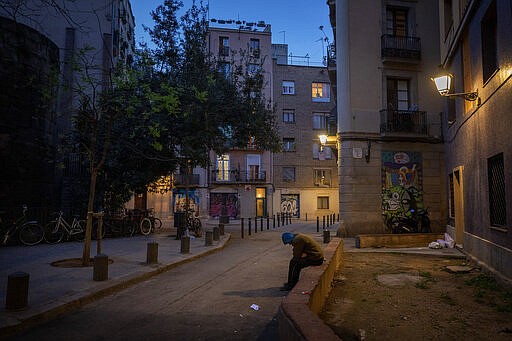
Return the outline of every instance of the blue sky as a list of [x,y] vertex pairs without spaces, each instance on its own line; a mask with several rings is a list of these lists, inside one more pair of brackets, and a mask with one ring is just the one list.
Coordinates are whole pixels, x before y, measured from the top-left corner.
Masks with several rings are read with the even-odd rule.
[[[288,43],[288,51],[294,56],[309,56],[310,65],[320,65],[325,54],[326,43],[320,40],[325,37],[319,27],[323,26],[329,42],[333,42],[332,29],[329,22],[328,7],[325,0],[316,1],[296,0],[254,0],[250,1],[242,0],[203,0],[210,5],[209,17],[217,19],[237,19],[251,22],[264,21],[271,26],[273,43]],[[143,40],[150,41],[143,29],[142,25],[150,26],[154,25],[149,13],[164,1],[162,0],[132,0],[131,5],[136,24],[135,31],[136,42]],[[191,5],[193,0],[182,0],[187,10]]]

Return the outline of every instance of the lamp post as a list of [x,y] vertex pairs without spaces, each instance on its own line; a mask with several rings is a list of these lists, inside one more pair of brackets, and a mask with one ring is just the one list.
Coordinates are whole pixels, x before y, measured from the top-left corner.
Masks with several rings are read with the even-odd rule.
[[444,74],[436,77],[430,78],[435,84],[438,91],[441,96],[447,97],[451,97],[453,96],[457,97],[461,97],[468,101],[474,101],[479,99],[478,94],[478,90],[470,92],[460,93],[450,93],[452,85],[453,76],[450,74]]

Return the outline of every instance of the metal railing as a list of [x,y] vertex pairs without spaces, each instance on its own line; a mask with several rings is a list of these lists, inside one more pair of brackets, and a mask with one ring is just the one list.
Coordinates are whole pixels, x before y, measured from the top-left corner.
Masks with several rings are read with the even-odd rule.
[[395,110],[380,110],[381,120],[381,125],[380,129],[381,133],[409,133],[414,134],[427,135],[427,126],[426,111]]
[[243,183],[262,182],[266,181],[266,171],[261,171],[257,172],[248,170],[241,170],[243,171],[235,170],[212,170],[211,175],[210,182],[217,183],[236,183],[238,182]]
[[416,60],[421,60],[421,43],[420,38],[416,37],[404,36],[400,36],[390,35],[386,34],[381,36],[381,54],[382,58],[402,58]]

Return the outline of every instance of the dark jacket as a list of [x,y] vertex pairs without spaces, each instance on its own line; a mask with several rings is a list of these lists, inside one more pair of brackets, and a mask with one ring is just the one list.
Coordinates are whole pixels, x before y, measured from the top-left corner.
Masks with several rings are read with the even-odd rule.
[[[298,233],[300,234],[296,234],[292,242],[293,250],[293,258],[297,259],[304,258],[315,261],[316,260],[320,260],[324,258],[322,249],[319,244],[314,241],[310,236],[304,234]],[[303,252],[307,256],[302,257]]]

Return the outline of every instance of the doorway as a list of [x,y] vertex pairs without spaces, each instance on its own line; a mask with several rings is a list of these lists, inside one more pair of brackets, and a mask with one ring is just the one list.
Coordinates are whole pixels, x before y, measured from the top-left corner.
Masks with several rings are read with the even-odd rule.
[[463,245],[464,231],[464,199],[463,176],[463,168],[464,167],[460,166],[454,169],[453,176],[454,195],[455,213],[455,243],[461,246]]

